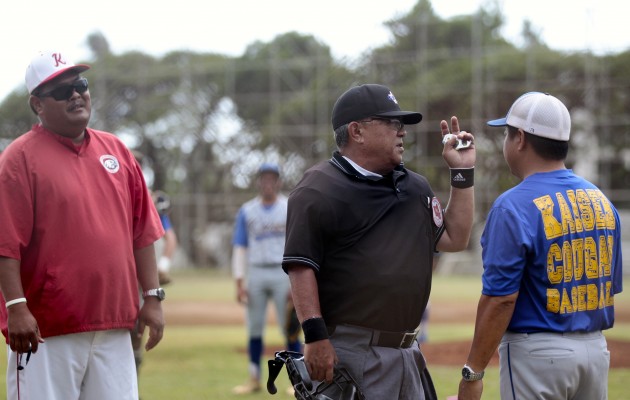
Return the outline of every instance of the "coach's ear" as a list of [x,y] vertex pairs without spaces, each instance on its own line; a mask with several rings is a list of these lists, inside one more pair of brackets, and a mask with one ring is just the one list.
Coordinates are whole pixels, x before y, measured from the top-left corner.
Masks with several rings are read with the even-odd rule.
[[349,140],[352,140],[358,143],[363,143],[364,139],[362,131],[361,124],[358,122],[354,121],[349,124],[348,125],[348,132]]
[[41,99],[37,96],[31,95],[29,98],[28,102],[31,109],[35,115],[39,115],[43,107]]

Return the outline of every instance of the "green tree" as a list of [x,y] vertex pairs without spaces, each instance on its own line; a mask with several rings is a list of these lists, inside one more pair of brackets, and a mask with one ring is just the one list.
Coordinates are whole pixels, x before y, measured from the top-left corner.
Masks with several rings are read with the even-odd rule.
[[[291,161],[291,155],[299,155],[293,159],[298,173],[289,178],[297,179],[304,167],[329,156],[334,145],[330,123],[330,111],[339,89],[346,86],[345,82],[351,81],[352,71],[334,62],[328,46],[321,43],[312,36],[290,32],[278,36],[268,43],[258,42],[251,44],[236,62],[237,70],[233,99],[237,105],[238,113],[252,131],[261,132],[260,141],[257,146],[261,149],[271,147],[277,150],[285,160]],[[290,172],[296,168],[288,168]]]

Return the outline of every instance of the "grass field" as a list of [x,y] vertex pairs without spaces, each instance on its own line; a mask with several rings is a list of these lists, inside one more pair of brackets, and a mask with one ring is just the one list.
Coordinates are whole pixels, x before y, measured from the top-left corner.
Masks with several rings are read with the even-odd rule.
[[[246,336],[243,323],[209,323],[194,321],[189,324],[183,324],[178,316],[172,314],[173,306],[192,302],[200,304],[207,314],[212,314],[215,308],[225,309],[227,305],[233,305],[234,292],[233,283],[227,274],[208,270],[177,270],[174,274],[174,282],[167,287],[167,299],[165,305],[167,327],[163,341],[157,348],[146,354],[140,375],[140,395],[143,400],[260,399],[291,399],[284,391],[290,385],[286,374],[283,370],[277,381],[279,392],[273,396],[264,391],[254,395],[238,396],[231,394],[231,387],[244,382],[247,376],[247,366],[245,350]],[[477,304],[480,288],[479,279],[474,277],[455,277],[437,276],[434,281],[431,301],[432,305],[456,301],[465,304]],[[429,337],[431,342],[443,342],[471,339],[473,330],[473,324],[452,322],[447,324],[434,322],[429,324]],[[456,393],[461,367],[429,366],[430,370],[437,388],[440,400]],[[609,383],[609,400],[629,399],[626,384],[630,381],[630,369],[611,369]],[[498,368],[489,368],[485,379],[484,399],[498,399]],[[630,341],[630,322],[618,323],[613,330],[607,331],[607,336]],[[264,340],[270,348],[281,348],[283,344],[278,328],[270,325]],[[616,308],[630,310],[630,296],[625,293],[615,298]],[[235,307],[235,319],[242,318],[242,309]],[[6,366],[0,362],[0,373],[4,376]],[[0,393],[4,393],[4,379],[0,383]],[[265,365],[262,372],[266,380],[267,370]],[[467,354],[461,354],[463,363]],[[169,324],[171,320],[178,323]]]

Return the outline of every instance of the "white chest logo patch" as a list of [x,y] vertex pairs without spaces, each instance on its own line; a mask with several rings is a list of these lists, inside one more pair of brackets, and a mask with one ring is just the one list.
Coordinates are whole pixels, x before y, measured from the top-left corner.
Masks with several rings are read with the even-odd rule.
[[433,216],[433,220],[435,224],[437,227],[441,227],[443,223],[443,218],[442,209],[439,200],[435,197],[432,198],[431,204]]
[[111,155],[103,155],[100,157],[100,161],[106,171],[113,174],[119,171],[120,166],[119,162],[115,156]]

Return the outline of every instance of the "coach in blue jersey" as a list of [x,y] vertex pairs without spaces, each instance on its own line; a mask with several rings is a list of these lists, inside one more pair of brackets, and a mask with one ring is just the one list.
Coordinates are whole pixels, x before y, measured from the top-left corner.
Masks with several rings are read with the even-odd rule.
[[481,398],[483,372],[498,345],[500,358],[500,390],[502,399],[531,399],[535,398],[587,400],[607,398],[609,354],[602,331],[614,325],[614,295],[622,291],[622,263],[619,216],[611,203],[595,185],[576,175],[565,167],[571,123],[569,112],[562,102],[549,94],[530,92],[519,97],[510,108],[505,118],[489,121],[488,125],[505,127],[504,157],[513,175],[523,181],[499,197],[490,210],[481,240],[484,272],[482,277],[483,289],[478,308],[474,338],[459,387],[459,400]]
[[[433,251],[459,251],[467,247],[473,222],[474,200],[473,177],[475,158],[474,146],[457,151],[455,138],[447,141],[442,154],[451,171],[451,190],[448,211],[443,211],[426,178],[405,168],[403,164],[403,141],[407,134],[406,126],[420,123],[421,113],[401,110],[393,93],[384,85],[366,84],[351,88],[340,96],[333,107],[332,122],[338,149],[331,158],[310,168],[289,196],[286,241],[283,264],[291,280],[293,299],[305,338],[305,361],[311,378],[318,381],[333,380],[334,367],[347,369],[369,399],[422,399],[435,397],[416,338],[419,324],[430,294]],[[451,117],[451,123],[441,122],[442,136],[449,134],[449,127],[457,137],[473,142],[473,135],[460,131],[457,117]]]

